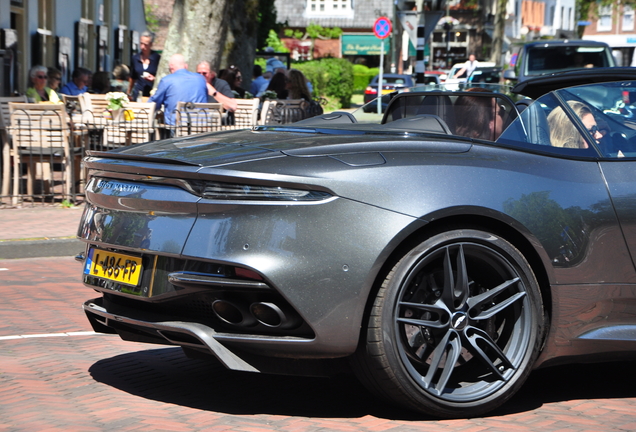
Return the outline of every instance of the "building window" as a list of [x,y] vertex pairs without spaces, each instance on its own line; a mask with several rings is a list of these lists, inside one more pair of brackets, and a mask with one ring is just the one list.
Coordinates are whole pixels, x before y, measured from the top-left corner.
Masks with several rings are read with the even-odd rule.
[[611,31],[612,27],[612,5],[606,6],[599,6],[598,13],[599,16],[597,26],[597,31]]
[[633,31],[634,29],[634,9],[630,6],[625,5],[623,9],[622,32],[628,31]]
[[33,48],[35,52],[35,60],[41,65],[55,65],[54,50],[54,33],[53,35],[54,23],[53,19],[54,15],[54,9],[53,0],[38,0],[38,21],[37,38],[34,44]]
[[308,0],[307,3],[305,15],[309,17],[330,17],[349,18],[353,18],[352,0]]
[[95,70],[96,62],[96,41],[95,34],[96,32],[94,20],[95,15],[94,2],[90,0],[81,0],[81,19],[76,25],[75,47],[76,49],[75,68],[82,67],[86,68],[90,70]]

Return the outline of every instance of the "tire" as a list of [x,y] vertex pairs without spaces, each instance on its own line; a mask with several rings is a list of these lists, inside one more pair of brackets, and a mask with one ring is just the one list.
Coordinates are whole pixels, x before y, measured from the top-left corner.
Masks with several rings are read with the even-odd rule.
[[543,308],[537,281],[529,265],[521,253],[506,240],[493,234],[477,230],[452,230],[431,237],[407,253],[391,270],[377,293],[368,322],[366,337],[354,360],[357,374],[369,389],[399,405],[437,417],[449,418],[472,417],[486,413],[501,405],[519,389],[529,374],[538,354],[544,331]]

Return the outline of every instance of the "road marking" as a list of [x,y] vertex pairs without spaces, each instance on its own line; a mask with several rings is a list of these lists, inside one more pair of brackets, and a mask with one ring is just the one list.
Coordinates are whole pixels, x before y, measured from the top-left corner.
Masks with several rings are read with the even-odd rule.
[[105,333],[97,333],[93,331],[77,331],[79,332],[56,333],[40,334],[22,335],[0,336],[0,341],[5,340],[27,339],[32,338],[60,337],[79,336],[85,336],[102,335]]

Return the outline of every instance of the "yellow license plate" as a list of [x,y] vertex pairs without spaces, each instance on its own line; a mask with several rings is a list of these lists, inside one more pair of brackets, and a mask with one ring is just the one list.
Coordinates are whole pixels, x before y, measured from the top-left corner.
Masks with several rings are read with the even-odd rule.
[[114,281],[129,285],[135,286],[139,285],[140,279],[142,272],[142,258],[129,255],[96,249],[90,248],[89,255],[85,266],[84,273],[97,277]]
[[394,89],[383,89],[382,92],[382,94],[387,94],[392,92],[396,90]]

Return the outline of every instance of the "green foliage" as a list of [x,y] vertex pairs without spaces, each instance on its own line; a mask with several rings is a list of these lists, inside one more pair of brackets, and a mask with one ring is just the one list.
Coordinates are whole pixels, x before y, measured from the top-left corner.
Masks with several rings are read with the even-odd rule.
[[277,23],[277,13],[274,4],[276,0],[258,0],[258,17],[257,21],[258,25],[256,46],[258,50],[261,50],[268,46],[267,42],[269,35],[272,30],[276,33],[280,30],[281,24]]
[[158,31],[159,27],[159,19],[156,14],[156,11],[158,7],[157,5],[148,3],[149,2],[144,2],[144,8],[146,24],[148,30],[154,33]]
[[303,38],[304,34],[303,32],[299,30],[289,29],[285,29],[284,32],[285,36],[288,37],[292,38],[299,39],[299,40]]
[[[602,6],[606,6],[616,4],[616,0],[576,0],[576,5],[577,7],[579,20],[586,21],[591,17],[589,13],[593,11],[596,13],[598,7]],[[629,5],[633,7],[636,6],[636,0],[621,0],[622,5]],[[591,8],[592,5],[597,5],[593,8]]]
[[279,38],[277,34],[274,30],[270,30],[266,42],[266,46],[273,48],[275,52],[289,52],[289,49],[285,45]]
[[256,57],[254,63],[256,65],[262,66],[261,67],[263,72],[265,72],[266,68],[266,59],[263,57]]
[[353,66],[353,93],[362,93],[366,88],[373,77],[379,73],[379,68],[370,68],[364,65],[357,64]]
[[[616,0],[576,0],[576,9],[578,12],[578,20],[583,21],[588,21],[593,15],[597,15],[598,8],[601,6],[606,6],[616,4]],[[634,7],[636,6],[636,0],[623,0],[620,2],[624,5],[628,5]],[[579,26],[578,31],[579,37],[582,37],[585,30],[585,26]]]
[[335,105],[346,108],[350,107],[350,102],[353,91],[353,66],[348,60],[337,58],[324,58],[317,60],[293,65],[293,67],[302,71],[311,82],[314,88],[314,97],[322,97],[329,100],[333,100]]
[[341,29],[337,27],[331,28],[326,28],[312,22],[306,29],[306,33],[310,38],[315,39],[321,37],[321,38],[330,39],[339,37],[342,33]]

